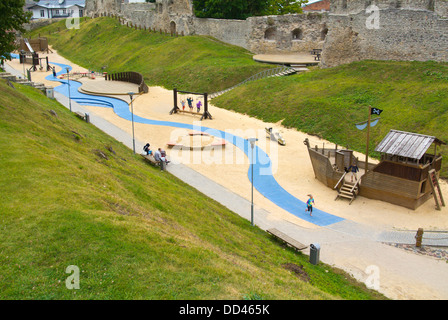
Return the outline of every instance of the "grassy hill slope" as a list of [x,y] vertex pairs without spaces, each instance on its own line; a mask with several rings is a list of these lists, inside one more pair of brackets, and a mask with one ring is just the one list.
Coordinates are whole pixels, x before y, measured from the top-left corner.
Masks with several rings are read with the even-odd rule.
[[58,52],[77,64],[91,69],[100,71],[104,67],[107,72],[137,71],[143,74],[146,81],[149,85],[159,85],[171,89],[176,88],[189,91],[213,93],[232,86],[244,80],[257,73],[273,67],[268,65],[253,61],[251,52],[236,46],[229,45],[212,38],[200,36],[176,37],[155,32],[134,29],[120,24],[118,20],[104,17],[93,19],[83,19],[79,29],[67,29],[64,20],[30,32],[29,37],[45,36],[49,38],[49,42]]
[[[35,89],[17,84],[12,88],[1,79],[0,84],[0,213],[0,299],[235,299],[252,298],[275,299],[372,299],[384,297],[369,290],[343,273],[323,264],[315,266],[308,263],[308,257],[284,247],[261,230],[169,174],[147,165],[139,156],[95,127],[80,120],[55,101],[47,98]],[[66,268],[72,265],[80,267],[80,290],[68,290],[65,285],[67,277]],[[291,271],[292,265],[304,275]]]
[[[432,135],[448,143],[448,63],[424,62],[363,61],[328,69],[316,69],[311,72],[287,77],[267,79],[249,83],[213,100],[213,104],[219,107],[229,109],[275,123],[282,120],[283,125],[311,134],[317,135],[341,146],[346,146],[362,153],[366,152],[366,130],[359,131],[354,124],[368,120],[368,105],[383,110],[379,124],[371,129],[369,149],[371,156],[380,156],[372,151],[391,129]],[[448,178],[448,161],[444,162],[441,174],[444,178]],[[448,146],[443,146],[439,152],[448,157]],[[427,152],[433,152],[432,148]]]

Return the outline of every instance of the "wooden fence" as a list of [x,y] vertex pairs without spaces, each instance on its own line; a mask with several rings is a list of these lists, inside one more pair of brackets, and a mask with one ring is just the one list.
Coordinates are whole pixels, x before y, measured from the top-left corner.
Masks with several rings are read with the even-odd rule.
[[138,85],[139,87],[139,93],[148,93],[148,86],[145,84],[143,76],[140,73],[136,72],[120,72],[118,73],[110,74],[106,74],[105,77],[106,80],[115,81],[121,81],[133,83]]

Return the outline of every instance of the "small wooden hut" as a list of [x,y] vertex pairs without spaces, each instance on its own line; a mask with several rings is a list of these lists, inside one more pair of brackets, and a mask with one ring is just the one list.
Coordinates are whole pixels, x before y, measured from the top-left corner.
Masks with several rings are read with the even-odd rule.
[[[360,185],[360,195],[368,198],[382,200],[412,209],[415,209],[432,197],[435,199],[438,210],[444,203],[438,182],[442,161],[442,156],[437,153],[437,147],[445,143],[435,137],[425,135],[394,130],[391,130],[374,150],[381,153],[381,162],[362,176],[362,181]],[[433,153],[427,153],[433,145]]]
[[[381,154],[381,161],[377,164],[369,164],[366,171],[366,163],[358,160],[354,157],[351,150],[325,149],[311,148],[307,138],[304,142],[308,149],[316,178],[327,186],[338,190],[337,198],[348,198],[351,202],[359,195],[367,198],[380,200],[409,208],[414,210],[430,198],[434,197],[437,209],[445,205],[438,181],[443,157],[437,153],[437,148],[445,143],[435,137],[395,130],[391,130],[375,150]],[[346,181],[346,169],[354,160],[364,174],[354,184]]]

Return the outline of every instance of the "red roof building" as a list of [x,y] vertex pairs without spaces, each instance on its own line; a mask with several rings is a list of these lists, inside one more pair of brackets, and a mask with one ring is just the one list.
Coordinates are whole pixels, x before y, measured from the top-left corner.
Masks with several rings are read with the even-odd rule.
[[310,4],[303,7],[303,12],[321,12],[330,11],[330,0],[322,0]]

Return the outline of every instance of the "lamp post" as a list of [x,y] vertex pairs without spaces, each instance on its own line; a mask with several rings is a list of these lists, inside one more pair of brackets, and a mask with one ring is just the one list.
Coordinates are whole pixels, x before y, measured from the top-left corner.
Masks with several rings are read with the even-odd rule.
[[250,142],[251,146],[251,169],[251,225],[254,226],[254,214],[253,195],[253,172],[254,160],[253,153],[255,145],[255,142],[259,140],[256,138],[249,138],[248,141]]
[[131,102],[131,110],[132,122],[132,126],[133,142],[133,151],[135,155],[135,144],[134,127],[134,120],[133,103],[133,97],[134,93],[132,92],[127,93],[129,94]]
[[23,50],[22,49],[20,55],[21,53],[22,62],[21,60],[23,67],[23,72],[24,78],[27,78],[27,76],[25,72],[25,51]]
[[66,67],[67,73],[68,87],[69,103],[69,107],[70,111],[72,111],[71,104],[70,88],[69,69],[70,71],[69,67]]

